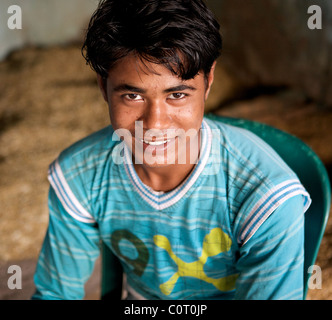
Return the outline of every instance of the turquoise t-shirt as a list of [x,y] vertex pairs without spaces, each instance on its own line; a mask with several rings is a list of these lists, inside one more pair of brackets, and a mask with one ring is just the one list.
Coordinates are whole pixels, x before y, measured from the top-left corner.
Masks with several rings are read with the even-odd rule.
[[132,164],[130,152],[115,134],[111,126],[93,134],[68,148],[50,165],[49,178],[51,186],[49,196],[49,226],[40,255],[35,276],[36,292],[33,299],[82,299],[84,295],[84,285],[91,274],[96,260],[100,253],[100,241],[104,242],[120,260],[127,278],[128,289],[133,296],[149,299],[303,299],[304,213],[310,204],[310,198],[295,174],[267,144],[249,131],[204,118],[201,130],[201,148],[200,157],[194,169],[184,182],[171,192],[156,192],[142,183]]

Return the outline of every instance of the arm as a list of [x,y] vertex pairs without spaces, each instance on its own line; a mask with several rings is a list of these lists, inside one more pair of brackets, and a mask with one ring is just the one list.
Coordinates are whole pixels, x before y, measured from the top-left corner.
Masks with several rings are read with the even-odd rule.
[[304,254],[304,217],[303,200],[302,196],[297,196],[287,200],[278,208],[270,216],[258,229],[251,239],[242,246],[239,250],[239,257],[237,261],[237,267],[240,273],[239,277],[236,284],[236,292],[235,299],[254,299],[263,300],[280,299],[284,300],[289,299],[303,299],[303,278],[304,272],[303,268]]
[[47,300],[60,299],[82,299],[84,296],[84,285],[92,273],[95,261],[99,255],[99,233],[96,223],[85,223],[77,220],[67,213],[55,193],[51,186],[49,194],[49,226],[43,244],[34,278],[36,287],[36,292],[31,299],[43,299]]

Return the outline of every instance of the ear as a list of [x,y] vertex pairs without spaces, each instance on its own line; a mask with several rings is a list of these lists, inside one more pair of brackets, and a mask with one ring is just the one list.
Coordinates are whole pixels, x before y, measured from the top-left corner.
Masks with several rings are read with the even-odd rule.
[[98,74],[97,75],[97,82],[102,94],[105,101],[108,102],[107,89],[107,80],[103,78]]
[[207,86],[205,95],[205,99],[206,101],[210,92],[210,90],[214,80],[214,74],[216,65],[216,61],[215,61],[212,66],[208,76],[207,79]]

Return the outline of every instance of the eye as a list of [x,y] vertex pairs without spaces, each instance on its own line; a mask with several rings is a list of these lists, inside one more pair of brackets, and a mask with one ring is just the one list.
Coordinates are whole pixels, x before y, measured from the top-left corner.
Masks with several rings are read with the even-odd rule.
[[130,94],[125,94],[124,97],[129,100],[134,101],[138,101],[143,99],[140,95],[132,93]]
[[178,92],[174,93],[173,93],[169,95],[169,98],[173,100],[177,100],[182,99],[187,96],[187,94]]

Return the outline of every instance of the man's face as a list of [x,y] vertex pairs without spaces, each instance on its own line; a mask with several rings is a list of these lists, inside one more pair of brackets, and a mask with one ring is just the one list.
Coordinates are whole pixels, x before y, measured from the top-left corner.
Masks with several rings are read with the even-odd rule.
[[199,151],[199,145],[200,129],[204,113],[204,107],[213,78],[213,67],[207,81],[203,73],[199,73],[195,78],[188,80],[182,80],[163,66],[145,61],[144,64],[133,55],[129,55],[118,62],[109,73],[106,83],[98,76],[98,82],[109,107],[111,122],[114,130],[121,132],[131,132],[123,139],[131,150],[137,163],[155,167],[191,161],[196,161],[195,156]]

